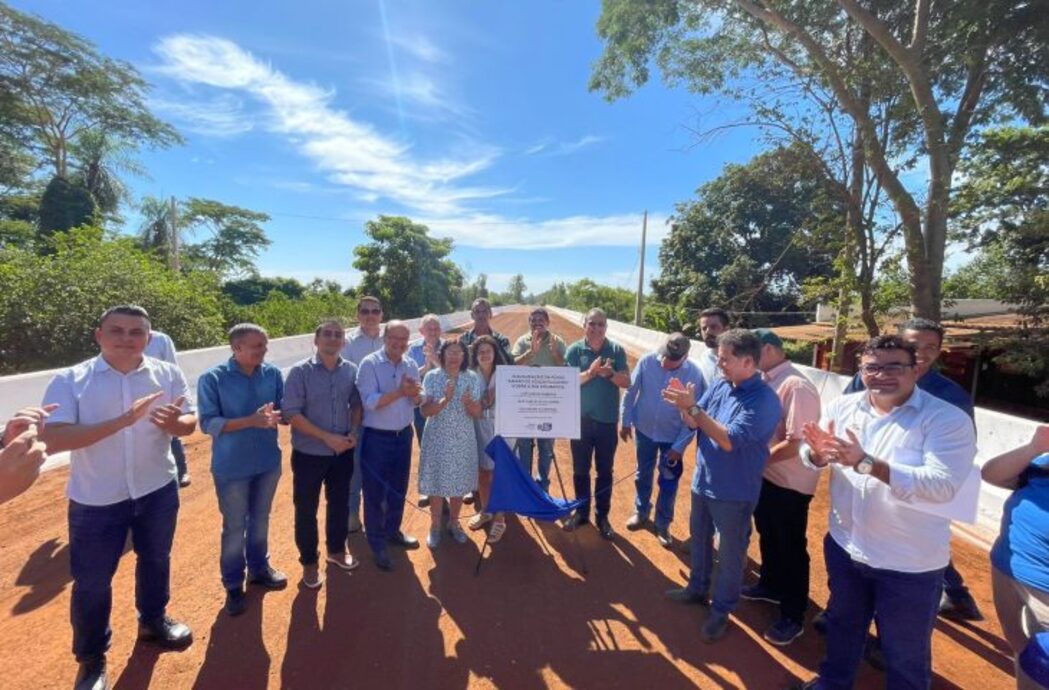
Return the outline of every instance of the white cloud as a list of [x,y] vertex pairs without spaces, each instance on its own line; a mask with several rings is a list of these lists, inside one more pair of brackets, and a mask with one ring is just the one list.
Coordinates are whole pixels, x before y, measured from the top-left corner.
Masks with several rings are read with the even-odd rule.
[[151,99],[150,106],[175,120],[186,130],[203,135],[219,137],[228,137],[246,133],[254,128],[253,118],[247,113],[241,100],[230,94],[221,94],[214,98],[189,102],[158,98]]
[[[458,245],[494,249],[514,249],[537,250],[592,246],[637,246],[640,241],[642,214],[625,214],[605,216],[589,216],[583,215],[537,221],[509,218],[499,215],[474,213],[455,217],[438,217],[418,220],[430,228],[432,234],[438,237],[451,236]],[[669,231],[665,215],[649,214],[646,244],[657,245]]]
[[449,61],[449,55],[423,34],[401,34],[399,35],[391,35],[386,39],[403,52],[420,61],[430,64],[442,64]]
[[439,115],[446,119],[450,116],[457,118],[471,118],[476,114],[472,109],[448,95],[434,79],[420,72],[411,72],[406,75],[386,80],[372,79],[363,79],[362,83],[377,90],[384,95],[395,100],[399,107],[406,105],[412,109],[411,118],[418,120],[431,121],[437,119]]
[[164,38],[153,48],[162,60],[159,71],[183,83],[202,85],[242,93],[255,99],[265,107],[264,127],[283,136],[333,181],[353,188],[364,198],[385,198],[420,212],[443,216],[462,213],[467,202],[499,196],[509,190],[459,184],[460,180],[490,167],[500,152],[493,147],[476,144],[459,145],[460,157],[425,161],[416,159],[409,144],[380,133],[371,124],[356,120],[331,105],[333,93],[314,84],[297,82],[228,40],[212,36],[175,35]]
[[528,156],[537,155],[548,157],[570,155],[583,149],[605,141],[605,137],[587,134],[574,141],[557,142],[550,138],[546,138],[525,149],[524,155]]

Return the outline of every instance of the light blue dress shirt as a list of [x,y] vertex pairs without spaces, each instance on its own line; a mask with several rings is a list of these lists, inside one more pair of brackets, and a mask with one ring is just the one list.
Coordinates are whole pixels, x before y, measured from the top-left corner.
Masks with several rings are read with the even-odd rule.
[[701,397],[705,389],[703,375],[698,365],[686,358],[677,369],[670,370],[663,367],[659,353],[649,353],[638,360],[631,376],[631,383],[624,395],[621,405],[621,422],[623,427],[635,427],[641,433],[658,443],[672,443],[675,451],[684,452],[694,433],[682,420],[678,408],[662,399],[662,391],[666,389],[672,379],[678,379],[684,387],[691,382],[695,387],[696,400]]

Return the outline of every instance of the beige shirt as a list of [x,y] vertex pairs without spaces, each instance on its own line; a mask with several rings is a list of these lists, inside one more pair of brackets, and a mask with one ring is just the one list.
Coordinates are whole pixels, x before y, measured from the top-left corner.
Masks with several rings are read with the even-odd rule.
[[[787,360],[763,374],[763,379],[776,391],[781,403],[783,415],[770,442],[770,448],[785,440],[801,440],[803,425],[808,422],[818,422],[821,414],[821,403],[818,391],[812,383]],[[799,455],[788,459],[768,464],[763,474],[764,478],[776,485],[808,495],[814,494],[819,480],[819,473],[802,462]]]

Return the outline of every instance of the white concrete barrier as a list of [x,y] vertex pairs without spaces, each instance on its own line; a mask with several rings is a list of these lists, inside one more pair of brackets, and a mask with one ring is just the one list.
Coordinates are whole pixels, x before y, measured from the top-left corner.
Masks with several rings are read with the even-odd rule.
[[[975,412],[978,441],[976,461],[980,466],[990,458],[1024,444],[1031,438],[1038,422],[978,407]],[[975,543],[988,549],[999,531],[1003,505],[1010,492],[984,482],[981,487],[976,525],[956,525],[956,531]],[[609,319],[607,336],[640,353],[655,351],[664,342],[666,334]],[[839,397],[850,378],[808,366],[796,365],[811,380],[820,392],[822,401],[826,404]],[[582,324],[584,315],[575,311],[554,307],[547,308],[571,321]],[[707,349],[704,343],[693,340],[690,357],[697,360]]]

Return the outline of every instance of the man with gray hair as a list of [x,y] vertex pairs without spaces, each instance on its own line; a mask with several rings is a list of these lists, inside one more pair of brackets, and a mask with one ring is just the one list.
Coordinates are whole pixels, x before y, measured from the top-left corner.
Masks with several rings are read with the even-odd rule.
[[285,588],[288,578],[269,564],[268,539],[269,514],[281,473],[281,452],[278,442],[277,426],[281,416],[279,408],[284,394],[283,378],[278,368],[264,361],[268,343],[267,331],[255,324],[243,323],[230,328],[229,339],[232,355],[228,361],[210,369],[200,376],[197,388],[202,430],[212,437],[212,469],[222,522],[220,566],[222,583],[227,592],[225,610],[232,617],[245,611],[244,582],[246,565],[249,583],[272,589]]

